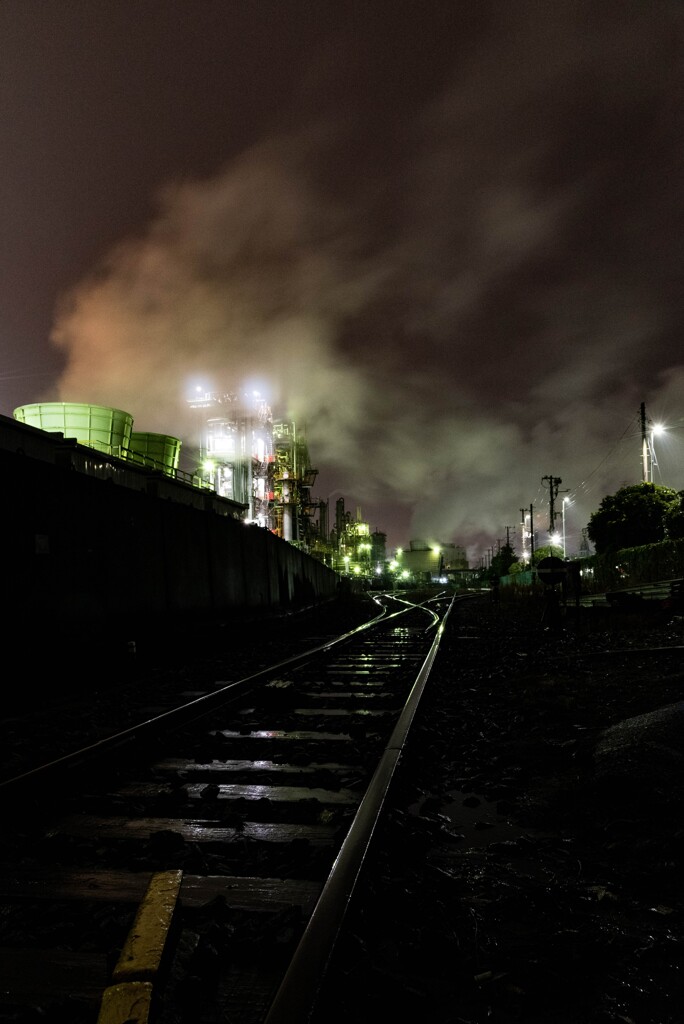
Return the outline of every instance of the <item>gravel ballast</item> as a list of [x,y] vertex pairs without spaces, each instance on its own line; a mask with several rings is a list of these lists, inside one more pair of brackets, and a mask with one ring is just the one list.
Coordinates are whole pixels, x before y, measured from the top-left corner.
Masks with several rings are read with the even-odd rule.
[[[684,931],[682,871],[682,707],[683,623],[673,614],[619,614],[571,608],[549,627],[537,602],[489,601],[486,594],[454,607],[361,880],[361,898],[350,911],[312,1024],[378,1022],[398,1017],[438,1024],[682,1024],[684,1013],[681,972]],[[343,606],[327,606],[284,622],[244,626],[215,632],[211,645],[186,633],[182,651],[162,663],[141,644],[95,686],[85,673],[72,696],[52,694],[29,717],[20,707],[3,722],[3,765],[6,778],[98,738],[113,725],[123,729],[135,713],[135,697],[149,705],[156,691],[194,692],[209,680],[239,678],[259,651],[264,664],[316,644],[336,632],[341,610],[346,629],[370,617],[370,600],[358,599]]]
[[681,877],[682,858],[682,620],[666,615],[618,616],[568,611],[554,628],[544,626],[539,606],[477,600],[453,611],[411,741],[398,772],[391,808],[377,837],[378,859],[371,858],[359,908],[350,917],[315,1022],[376,1021],[395,1015],[447,1024],[609,1024],[680,1024],[684,1017],[681,980],[684,896]]

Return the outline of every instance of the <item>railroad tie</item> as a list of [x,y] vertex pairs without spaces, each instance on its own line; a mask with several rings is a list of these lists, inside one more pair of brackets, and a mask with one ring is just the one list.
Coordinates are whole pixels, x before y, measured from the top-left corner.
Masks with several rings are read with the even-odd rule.
[[97,1024],[149,1024],[154,982],[159,971],[166,941],[178,898],[183,874],[180,869],[153,874],[112,975],[112,984],[104,991]]
[[98,1017],[98,1024],[148,1024],[151,1019],[151,1010],[153,986],[150,982],[139,982],[132,981],[109,986],[103,994]]

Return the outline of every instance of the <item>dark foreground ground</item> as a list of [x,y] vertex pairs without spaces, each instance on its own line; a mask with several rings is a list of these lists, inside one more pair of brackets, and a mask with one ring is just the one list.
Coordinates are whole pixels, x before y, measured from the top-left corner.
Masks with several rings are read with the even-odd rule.
[[553,628],[544,625],[539,607],[493,606],[478,600],[455,612],[442,644],[437,669],[398,777],[392,810],[379,836],[385,852],[365,882],[361,910],[351,916],[315,1024],[405,1019],[453,1024],[609,1024],[683,1024],[684,917],[682,784],[684,636],[681,619],[667,614],[566,616]]
[[[446,1024],[684,1024],[684,915],[682,794],[684,623],[672,613],[612,615],[586,609],[578,619],[571,611],[549,627],[537,605],[508,605],[503,598],[499,607],[480,597],[453,610],[377,839],[380,853],[362,879],[360,910],[348,914],[342,939],[312,1024],[379,1024],[396,1019]],[[367,600],[359,599],[340,608],[327,607],[285,621],[213,630],[213,643],[191,631],[178,631],[165,660],[139,636],[135,653],[85,660],[87,669],[73,680],[78,700],[61,704],[44,694],[42,712],[27,720],[21,713],[5,718],[0,727],[2,776],[9,777],[111,731],[117,716],[135,715],[135,697],[148,703],[155,686],[193,690],[205,678],[240,678],[242,657],[251,666],[256,650],[265,664],[338,631],[341,612],[347,629],[369,617]],[[30,688],[19,686],[15,698],[35,708]]]

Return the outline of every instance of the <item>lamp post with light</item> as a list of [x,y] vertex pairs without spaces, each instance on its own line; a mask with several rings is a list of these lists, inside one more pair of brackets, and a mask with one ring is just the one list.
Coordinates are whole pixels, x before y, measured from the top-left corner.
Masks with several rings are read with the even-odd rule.
[[659,424],[654,424],[651,429],[649,440],[649,482],[654,483],[654,467],[658,465],[654,447],[654,437],[661,435],[664,431],[664,427]]
[[[647,483],[653,483],[653,470],[657,463],[653,441],[654,437],[663,433],[664,429],[661,424],[654,424],[646,417],[645,404],[641,402],[640,412],[642,447],[642,482]],[[647,430],[647,424],[651,425],[650,433]]]

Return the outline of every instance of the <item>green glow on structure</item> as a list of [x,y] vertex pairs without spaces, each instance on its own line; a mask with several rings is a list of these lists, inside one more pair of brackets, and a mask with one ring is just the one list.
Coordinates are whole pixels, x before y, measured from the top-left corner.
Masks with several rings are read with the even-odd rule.
[[133,422],[132,415],[124,411],[107,407],[82,403],[49,402],[21,406],[15,409],[13,415],[16,420],[45,431],[62,433],[65,438],[75,438],[78,443],[94,448],[105,453],[125,458],[129,447]]

